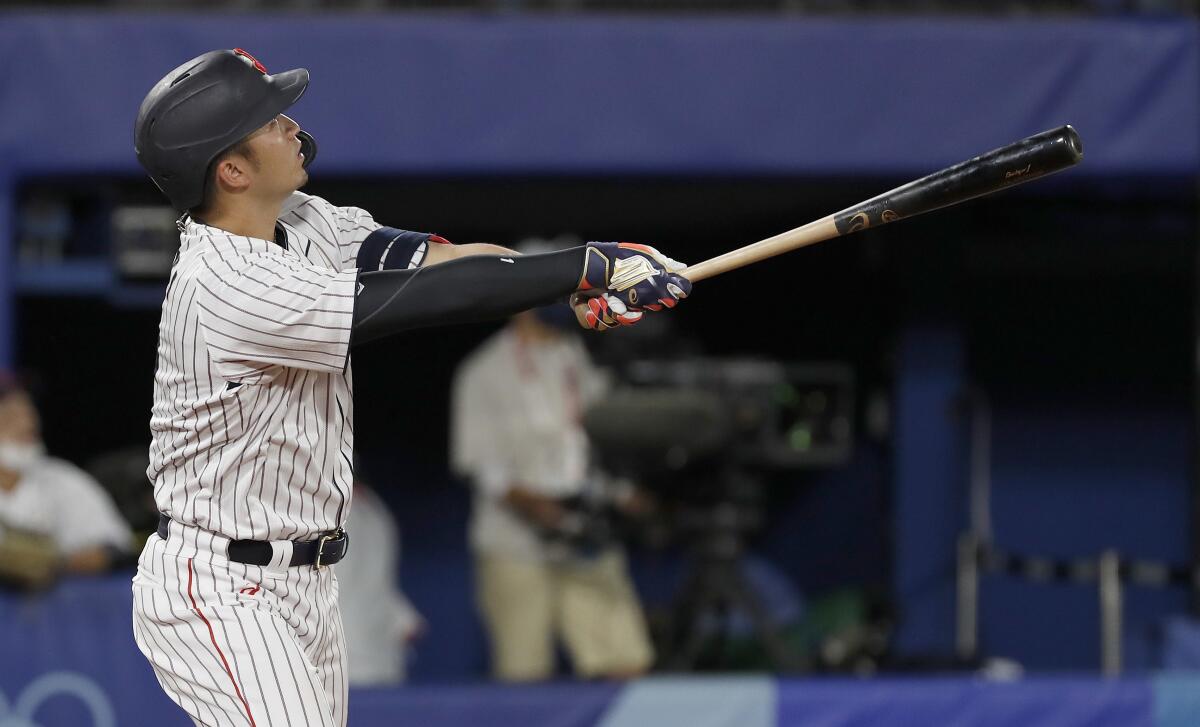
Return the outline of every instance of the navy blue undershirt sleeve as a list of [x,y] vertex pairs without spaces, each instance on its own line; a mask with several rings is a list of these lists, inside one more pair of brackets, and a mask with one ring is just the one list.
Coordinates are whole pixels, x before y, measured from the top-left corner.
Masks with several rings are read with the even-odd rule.
[[526,256],[473,256],[409,270],[364,271],[359,275],[360,290],[356,301],[351,345],[358,345],[388,335],[411,329],[503,318],[521,311],[559,300],[578,289],[584,265],[585,246],[560,251]]

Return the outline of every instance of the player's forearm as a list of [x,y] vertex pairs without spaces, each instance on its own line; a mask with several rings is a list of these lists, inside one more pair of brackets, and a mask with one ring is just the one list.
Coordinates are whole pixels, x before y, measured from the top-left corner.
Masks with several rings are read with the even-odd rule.
[[438,244],[430,245],[426,254],[423,265],[427,267],[447,262],[451,260],[482,255],[503,256],[511,256],[519,254],[514,251],[498,245],[487,243],[469,243],[467,244]]
[[388,270],[360,274],[359,280],[363,287],[356,300],[352,341],[355,345],[409,329],[502,318],[565,296],[577,289],[584,266],[585,247],[535,255],[476,255],[411,270]]
[[520,254],[515,251],[502,246],[489,243],[468,243],[464,244],[457,244],[452,246],[458,258],[483,255],[510,256]]

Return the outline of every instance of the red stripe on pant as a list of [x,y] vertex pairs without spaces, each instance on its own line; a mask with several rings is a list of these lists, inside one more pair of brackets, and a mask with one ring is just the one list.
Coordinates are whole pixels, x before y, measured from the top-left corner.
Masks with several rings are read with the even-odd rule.
[[217,643],[215,637],[215,633],[211,624],[198,607],[192,592],[193,572],[192,559],[188,558],[188,596],[191,601],[193,610],[201,619],[207,627],[211,641],[218,654],[237,696],[242,703],[252,727],[256,727],[255,721],[252,715],[248,704],[239,689],[228,662],[223,652]]

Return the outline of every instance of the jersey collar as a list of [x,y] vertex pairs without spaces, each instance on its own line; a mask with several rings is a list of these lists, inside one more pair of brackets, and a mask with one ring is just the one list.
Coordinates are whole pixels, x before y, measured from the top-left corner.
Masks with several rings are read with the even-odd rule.
[[258,253],[267,252],[284,253],[288,251],[287,235],[279,223],[276,223],[276,240],[271,240],[234,234],[228,231],[201,223],[189,217],[185,224],[181,236],[181,248],[185,249],[196,244],[206,244],[224,250],[230,250],[242,253]]

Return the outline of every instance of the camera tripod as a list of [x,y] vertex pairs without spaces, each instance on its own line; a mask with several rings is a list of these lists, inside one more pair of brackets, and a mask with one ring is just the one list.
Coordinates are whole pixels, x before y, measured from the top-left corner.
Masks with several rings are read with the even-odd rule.
[[709,635],[714,632],[709,626],[714,619],[718,625],[716,632],[722,643],[728,638],[731,618],[735,612],[744,613],[749,619],[755,635],[763,647],[774,670],[795,671],[802,667],[801,661],[783,642],[778,628],[747,577],[742,562],[745,551],[744,535],[761,523],[761,507],[751,499],[728,498],[706,507],[692,507],[680,514],[683,528],[695,534],[685,575],[672,607],[668,635],[662,664],[667,670],[676,671],[696,669]]

